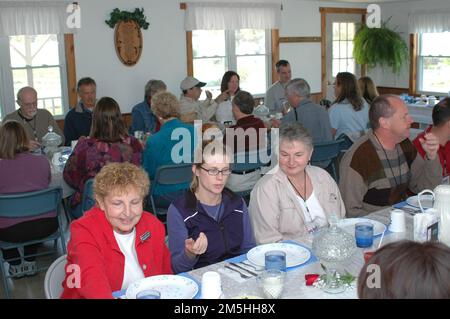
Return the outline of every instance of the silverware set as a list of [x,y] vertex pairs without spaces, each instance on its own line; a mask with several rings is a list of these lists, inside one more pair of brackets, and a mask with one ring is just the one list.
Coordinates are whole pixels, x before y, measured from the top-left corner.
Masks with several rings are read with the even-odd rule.
[[[258,276],[257,272],[263,270],[263,268],[258,268],[258,267],[243,261],[243,262],[236,263],[234,262],[230,262],[224,266],[224,267],[233,271],[239,274],[241,278],[247,279],[249,278]],[[251,271],[249,267],[253,269]]]

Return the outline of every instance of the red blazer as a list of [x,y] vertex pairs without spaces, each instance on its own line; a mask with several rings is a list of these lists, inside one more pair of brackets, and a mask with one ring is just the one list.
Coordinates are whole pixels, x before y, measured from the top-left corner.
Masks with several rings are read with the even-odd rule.
[[[72,222],[70,230],[71,238],[68,247],[68,252],[66,268],[66,277],[62,284],[64,289],[61,298],[97,298],[106,299],[113,298],[112,292],[122,289],[125,259],[117,243],[113,233],[113,229],[100,208],[94,207],[81,218]],[[136,227],[136,236],[135,247],[138,259],[145,277],[163,274],[172,274],[169,250],[165,244],[165,227],[155,216],[145,211]],[[151,235],[145,239],[147,234]]]

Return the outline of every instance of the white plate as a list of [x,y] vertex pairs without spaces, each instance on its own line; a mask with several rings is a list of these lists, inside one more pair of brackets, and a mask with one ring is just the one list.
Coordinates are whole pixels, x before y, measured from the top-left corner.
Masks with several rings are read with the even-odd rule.
[[311,255],[308,249],[301,246],[295,244],[283,243],[271,243],[257,246],[250,250],[247,254],[247,259],[256,265],[264,267],[265,265],[265,252],[273,250],[280,250],[286,252],[286,267],[291,267],[299,265],[305,263],[310,259]]
[[159,275],[142,279],[131,284],[126,291],[126,299],[136,299],[136,295],[141,291],[151,289],[158,290],[161,294],[161,299],[192,299],[197,293],[199,288],[196,282],[186,277],[177,275]]
[[[428,195],[424,194],[426,195],[421,195],[421,201],[422,207],[425,209],[434,207],[433,206],[433,199],[432,195]],[[409,197],[406,201],[408,205],[418,208],[420,208],[419,205],[418,200],[418,196],[411,196],[413,197]]]
[[369,222],[373,224],[374,226],[374,236],[380,235],[381,234],[386,231],[386,225],[380,222],[366,218],[345,218],[347,219],[342,219],[338,222],[338,226],[340,227],[349,233],[353,236],[355,235],[355,225],[356,223],[365,222]]

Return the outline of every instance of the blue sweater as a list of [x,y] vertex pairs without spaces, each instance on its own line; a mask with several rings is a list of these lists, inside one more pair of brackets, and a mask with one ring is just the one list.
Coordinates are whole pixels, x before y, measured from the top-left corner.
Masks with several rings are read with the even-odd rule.
[[82,136],[89,136],[91,128],[92,118],[92,112],[88,110],[79,102],[77,106],[71,109],[67,114],[64,121],[64,127],[65,145],[70,146],[72,140],[78,140]]
[[145,133],[149,132],[153,134],[155,133],[156,126],[157,122],[157,118],[153,113],[149,104],[144,99],[144,101],[136,105],[132,108],[132,122],[129,131],[130,134],[133,135],[135,131],[142,131]]

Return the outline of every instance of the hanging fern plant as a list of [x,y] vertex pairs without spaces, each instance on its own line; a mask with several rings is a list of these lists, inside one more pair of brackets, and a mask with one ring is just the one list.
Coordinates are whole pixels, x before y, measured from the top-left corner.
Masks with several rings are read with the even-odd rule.
[[132,20],[136,22],[139,26],[140,27],[144,29],[148,29],[149,24],[146,20],[146,16],[143,14],[144,10],[142,7],[139,11],[139,8],[136,8],[134,12],[124,11],[122,11],[117,8],[115,8],[110,14],[110,19],[105,21],[105,23],[109,25],[113,29],[117,23],[121,21],[128,21]]
[[373,68],[378,65],[391,67],[393,72],[397,74],[399,73],[403,65],[407,62],[409,57],[408,52],[408,48],[405,42],[400,35],[400,34],[386,27],[389,20],[382,23],[380,28],[368,28],[365,24],[360,27],[356,33],[354,39],[354,44],[353,55],[357,63],[361,65],[366,64],[369,68]]

